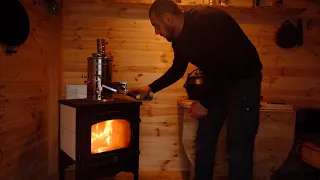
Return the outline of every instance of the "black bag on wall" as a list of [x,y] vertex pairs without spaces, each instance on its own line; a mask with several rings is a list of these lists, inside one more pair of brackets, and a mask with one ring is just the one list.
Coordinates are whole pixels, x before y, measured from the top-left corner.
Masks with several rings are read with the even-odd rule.
[[[7,46],[6,52],[11,53],[15,53],[18,47],[24,43],[27,39],[29,35],[30,31],[30,25],[29,18],[28,14],[26,10],[19,0],[1,0],[0,3],[0,20],[1,24],[0,33],[0,44]],[[13,51],[11,48],[9,50],[9,47],[13,47]]]
[[293,47],[296,45],[300,45],[300,47],[303,43],[302,22],[299,18],[297,28],[294,24],[288,20],[285,21],[276,32],[276,43],[279,47],[288,49]]

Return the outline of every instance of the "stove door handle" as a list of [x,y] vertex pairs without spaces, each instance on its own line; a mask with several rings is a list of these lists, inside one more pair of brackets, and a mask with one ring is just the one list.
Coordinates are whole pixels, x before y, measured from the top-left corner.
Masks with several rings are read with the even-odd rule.
[[113,116],[111,117],[118,116],[122,116],[122,113],[124,112],[115,110],[113,111],[107,111],[100,113],[99,112],[99,116],[104,116],[102,117],[107,116],[107,117],[110,116],[108,117]]

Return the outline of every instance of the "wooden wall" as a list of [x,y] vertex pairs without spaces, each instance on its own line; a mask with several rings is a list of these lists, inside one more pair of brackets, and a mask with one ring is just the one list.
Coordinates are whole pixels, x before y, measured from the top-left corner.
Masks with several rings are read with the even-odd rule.
[[16,54],[11,55],[5,55],[4,49],[0,48],[0,170],[0,179],[10,180],[31,179],[44,179],[48,172],[48,154],[52,153],[49,146],[49,139],[52,135],[48,127],[50,125],[49,121],[56,122],[57,112],[54,112],[58,96],[57,89],[57,63],[59,59],[60,50],[58,45],[61,31],[59,24],[61,21],[57,15],[49,15],[44,6],[38,4],[39,1],[22,1],[28,13],[30,20],[30,35],[25,43],[21,45]]
[[[87,57],[96,51],[96,38],[105,38],[109,44],[105,47],[112,52],[114,59],[113,81],[127,81],[130,87],[143,86],[148,84],[159,77],[170,67],[173,57],[171,45],[162,38],[155,35],[148,18],[148,9],[141,6],[113,6],[100,1],[92,1],[74,0],[64,2],[63,22],[62,81],[60,85],[60,97],[65,97],[65,88],[67,84],[85,84],[81,76],[86,74]],[[232,14],[240,23],[245,32],[257,47],[264,65],[263,94],[266,99],[293,103],[300,106],[320,106],[320,82],[319,75],[320,65],[319,61],[320,45],[320,39],[316,34],[319,30],[319,26],[315,26],[305,34],[305,46],[286,50],[278,48],[274,43],[273,38],[276,30],[284,20],[277,20],[271,17],[267,17],[263,21],[251,14],[244,15],[240,14]],[[144,102],[141,111],[142,118],[141,129],[141,161],[140,166],[141,170],[153,170],[157,171],[172,170],[181,170],[187,168],[180,164],[178,148],[178,137],[177,96],[187,95],[183,86],[186,76],[181,80],[164,90],[155,94],[155,99],[151,102]],[[194,66],[189,66],[187,72],[193,70]]]

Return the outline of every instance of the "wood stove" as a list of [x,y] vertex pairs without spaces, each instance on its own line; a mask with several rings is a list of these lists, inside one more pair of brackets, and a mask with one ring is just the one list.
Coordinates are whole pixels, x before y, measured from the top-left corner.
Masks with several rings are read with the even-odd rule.
[[68,166],[75,164],[75,174],[76,180],[93,180],[100,177],[114,176],[121,171],[134,173],[134,180],[138,180],[139,160],[139,155],[140,109],[141,101],[122,99],[97,100],[79,99],[59,100],[60,111],[59,148],[59,166],[60,180],[64,180],[65,171]]

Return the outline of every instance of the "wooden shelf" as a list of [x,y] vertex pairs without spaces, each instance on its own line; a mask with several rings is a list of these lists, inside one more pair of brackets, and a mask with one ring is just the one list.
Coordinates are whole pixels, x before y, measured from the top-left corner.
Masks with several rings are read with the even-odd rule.
[[[262,101],[260,101],[260,110],[263,111],[269,111],[267,110],[273,111],[277,111],[277,110],[286,112],[290,111],[294,111],[294,109],[293,105],[289,104],[270,104],[266,102]],[[177,98],[177,104],[182,107],[188,109],[194,101],[195,100],[189,100],[187,96],[181,96]]]
[[[271,7],[263,6],[265,7],[260,6],[256,7],[248,7],[230,6],[216,5],[212,5],[210,6],[215,6],[225,10],[227,12],[231,15],[237,17],[237,19],[241,19],[250,18],[262,20],[268,19],[272,19],[276,20],[277,19],[281,20],[286,19],[297,16],[301,14],[307,10],[307,8],[303,8],[281,7]],[[106,3],[110,6],[117,7],[117,6],[122,8],[123,9],[138,8],[149,9],[152,3],[130,2],[118,1],[114,0],[110,0],[105,2]],[[195,5],[183,4],[179,3],[180,7],[184,10],[187,10],[194,7],[209,6],[207,5]]]

